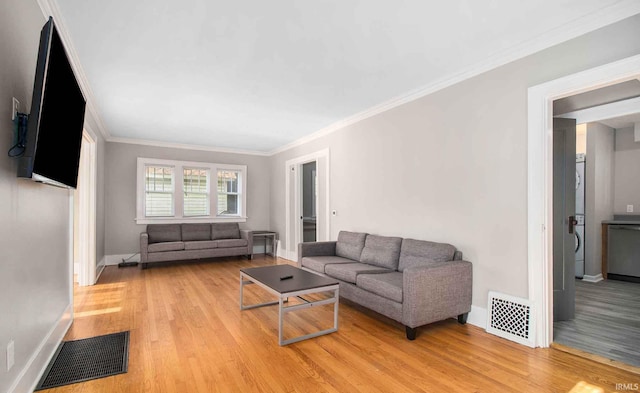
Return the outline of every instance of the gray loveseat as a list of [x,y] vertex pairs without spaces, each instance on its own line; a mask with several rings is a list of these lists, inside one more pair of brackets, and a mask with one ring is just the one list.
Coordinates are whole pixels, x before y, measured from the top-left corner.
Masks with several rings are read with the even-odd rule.
[[145,232],[140,234],[140,250],[142,267],[146,268],[148,263],[179,260],[247,255],[251,259],[253,245],[253,237],[250,230],[240,230],[237,223],[205,223],[201,224],[187,223],[183,224],[148,224]]
[[298,267],[337,279],[340,284],[340,296],[373,310],[405,325],[407,339],[414,340],[416,336],[416,327],[457,316],[459,322],[464,324],[471,309],[472,285],[472,263],[462,260],[462,253],[452,245],[397,237],[385,237],[363,233],[340,231],[337,241],[298,244]]

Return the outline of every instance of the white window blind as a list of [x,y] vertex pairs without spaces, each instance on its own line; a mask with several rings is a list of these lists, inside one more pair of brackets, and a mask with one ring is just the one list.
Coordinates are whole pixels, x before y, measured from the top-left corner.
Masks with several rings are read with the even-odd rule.
[[219,215],[239,215],[239,202],[240,194],[238,185],[239,183],[240,171],[224,170],[218,170],[217,175],[217,183],[218,187],[217,192],[218,196],[217,213]]
[[174,168],[162,166],[145,166],[145,217],[170,217],[174,215]]
[[209,214],[210,199],[209,194],[209,170],[205,169],[191,168],[183,168],[183,182],[184,200],[183,209],[184,216],[208,216]]

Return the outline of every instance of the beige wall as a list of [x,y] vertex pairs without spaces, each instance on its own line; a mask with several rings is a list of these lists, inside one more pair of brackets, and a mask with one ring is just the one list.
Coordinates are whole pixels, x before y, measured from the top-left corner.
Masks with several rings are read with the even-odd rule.
[[528,297],[527,230],[527,88],[541,83],[640,53],[640,16],[636,16],[560,45],[498,68],[357,123],[333,133],[276,155],[271,162],[271,228],[285,233],[285,193],[284,164],[286,160],[325,148],[330,148],[331,168],[331,208],[339,212],[331,221],[332,239],[341,229],[454,243],[474,265],[473,305],[485,308],[489,289],[517,296]]
[[587,150],[587,124],[578,124],[576,127],[576,154],[586,154]]
[[269,174],[268,157],[253,155],[224,153],[205,151],[147,146],[132,144],[109,142],[107,146],[104,166],[106,175],[105,190],[107,218],[106,217],[105,255],[118,255],[139,253],[139,235],[147,226],[136,224],[136,170],[138,157],[233,164],[247,165],[248,182],[247,187],[247,222],[240,224],[241,228],[260,229],[269,229],[270,213]]
[[613,219],[614,209],[614,129],[599,123],[588,123],[587,128],[587,153],[585,165],[585,275],[596,276],[602,273],[601,264],[602,252],[601,233],[601,221]]
[[[640,168],[640,142],[634,142],[634,129],[632,128],[616,129],[615,160],[615,191],[614,210],[616,214],[640,214],[640,179],[637,172]],[[627,213],[627,205],[633,205],[634,209],[634,213]]]

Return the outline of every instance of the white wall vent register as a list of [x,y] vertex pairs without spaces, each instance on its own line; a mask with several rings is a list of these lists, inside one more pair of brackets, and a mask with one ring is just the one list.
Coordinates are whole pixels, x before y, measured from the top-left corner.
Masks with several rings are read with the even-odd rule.
[[535,347],[535,326],[533,305],[529,300],[516,297],[491,291],[489,293],[488,305],[487,332],[530,347]]

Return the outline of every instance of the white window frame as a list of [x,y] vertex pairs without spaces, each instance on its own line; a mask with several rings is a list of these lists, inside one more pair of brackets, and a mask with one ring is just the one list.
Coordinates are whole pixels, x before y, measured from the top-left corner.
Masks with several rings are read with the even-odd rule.
[[163,192],[161,193],[171,194],[171,198],[173,202],[171,216],[146,216],[146,206],[143,212],[143,216],[150,219],[161,219],[175,216],[176,196],[176,178],[175,167],[168,165],[157,165],[146,165],[142,168],[143,172],[142,187],[143,196],[142,194],[143,204],[146,204],[146,192],[147,194],[146,185],[146,167],[164,168],[168,168],[173,171],[171,192]]
[[211,215],[211,209],[212,205],[211,196],[211,187],[212,175],[211,171],[208,167],[204,167],[200,166],[196,167],[182,166],[183,176],[182,188],[183,196],[183,203],[184,201],[184,196],[186,193],[184,189],[184,170],[205,170],[207,174],[207,188],[204,193],[200,193],[192,192],[194,194],[201,194],[205,195],[208,199],[209,205],[208,203],[207,214],[203,215],[185,215],[184,208],[184,202],[183,205],[183,212],[182,212],[185,217],[193,218],[200,217],[207,217]]
[[[236,169],[233,169],[229,167],[219,167],[216,173],[216,181],[215,185],[216,191],[216,198],[220,197],[219,196],[218,189],[218,172],[221,171],[234,172],[238,172],[239,176],[237,188],[237,192],[225,192],[224,195],[238,195],[241,199],[245,193],[244,192],[243,182],[244,174]],[[218,217],[224,217],[235,216],[230,214],[218,214]],[[216,215],[218,209],[216,205]],[[239,211],[241,208],[239,206]]]
[[[136,224],[167,223],[196,223],[219,222],[246,222],[247,196],[247,165],[226,164],[199,162],[171,160],[137,157],[137,191]],[[170,166],[174,168],[174,217],[145,217],[145,170],[146,166]],[[209,216],[189,216],[184,216],[184,201],[183,174],[185,168],[191,169],[196,168],[210,170]],[[229,170],[241,172],[238,186],[239,200],[240,204],[237,215],[217,215],[217,203],[218,199],[217,182],[218,170]]]

